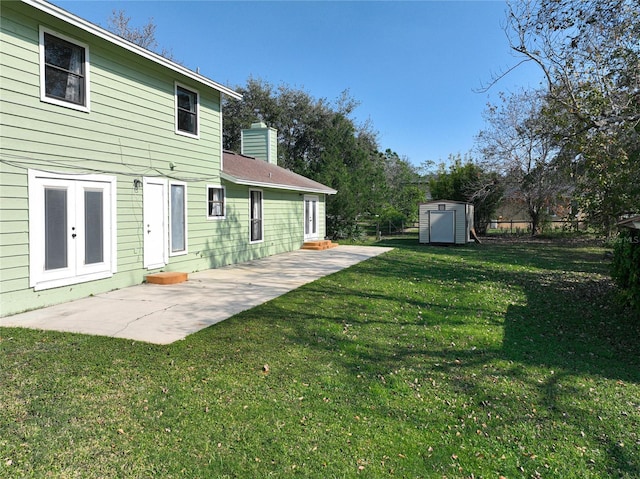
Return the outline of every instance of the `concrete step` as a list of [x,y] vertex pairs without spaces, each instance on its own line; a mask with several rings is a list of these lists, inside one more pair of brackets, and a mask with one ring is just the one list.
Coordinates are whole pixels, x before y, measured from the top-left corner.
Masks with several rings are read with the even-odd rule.
[[339,246],[338,243],[334,243],[330,240],[315,240],[313,241],[307,241],[302,245],[302,249],[307,250],[315,250],[317,251],[329,249],[334,247]]
[[188,280],[188,274],[183,272],[160,272],[150,274],[145,277],[147,283],[165,285],[176,284],[184,282]]

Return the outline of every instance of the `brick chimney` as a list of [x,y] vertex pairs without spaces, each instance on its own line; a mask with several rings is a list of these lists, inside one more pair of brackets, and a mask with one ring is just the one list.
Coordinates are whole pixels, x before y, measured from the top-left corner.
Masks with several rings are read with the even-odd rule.
[[267,162],[277,165],[277,130],[268,126],[263,122],[252,123],[250,128],[241,130],[241,154],[251,156]]

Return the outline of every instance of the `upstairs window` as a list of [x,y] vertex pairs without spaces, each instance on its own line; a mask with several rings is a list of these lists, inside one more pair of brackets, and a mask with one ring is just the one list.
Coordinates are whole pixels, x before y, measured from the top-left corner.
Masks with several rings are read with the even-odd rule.
[[176,84],[176,132],[190,136],[198,137],[199,131],[199,123],[198,118],[199,102],[198,93]]
[[85,45],[41,28],[40,35],[40,46],[41,58],[40,62],[41,84],[41,100],[47,102],[85,111],[89,111],[88,68],[88,49]]
[[223,187],[207,186],[208,206],[208,210],[207,217],[210,219],[224,219],[225,215],[225,191]]

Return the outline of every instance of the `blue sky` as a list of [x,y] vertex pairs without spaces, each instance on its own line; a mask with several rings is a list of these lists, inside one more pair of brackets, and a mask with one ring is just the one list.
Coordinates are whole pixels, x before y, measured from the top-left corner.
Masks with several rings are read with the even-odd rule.
[[54,0],[55,4],[91,22],[105,26],[112,10],[124,10],[134,26],[142,26],[151,18],[157,26],[156,37],[160,46],[169,50],[186,66],[220,83],[233,87],[245,85],[248,77],[260,78],[275,85],[282,83],[307,91],[312,97],[336,100],[344,89],[361,104],[353,114],[357,122],[370,121],[377,132],[381,150],[390,148],[417,166],[428,160],[439,162],[452,154],[464,154],[473,148],[475,135],[484,127],[482,113],[488,101],[496,102],[499,91],[515,91],[520,87],[538,87],[543,75],[532,65],[520,66],[485,93],[474,92],[494,76],[516,64],[519,60],[511,54],[503,28],[506,5],[505,1],[152,1],[80,1]]

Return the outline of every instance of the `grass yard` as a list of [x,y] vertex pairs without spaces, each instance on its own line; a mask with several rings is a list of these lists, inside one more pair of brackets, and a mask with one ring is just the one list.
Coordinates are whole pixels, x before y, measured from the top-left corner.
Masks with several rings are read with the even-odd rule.
[[79,335],[0,328],[0,477],[205,478],[307,477],[312,478],[640,478],[640,319],[616,305],[603,249],[582,243],[499,242],[458,248],[419,247],[415,238],[383,242],[396,250],[313,283],[169,346]]

